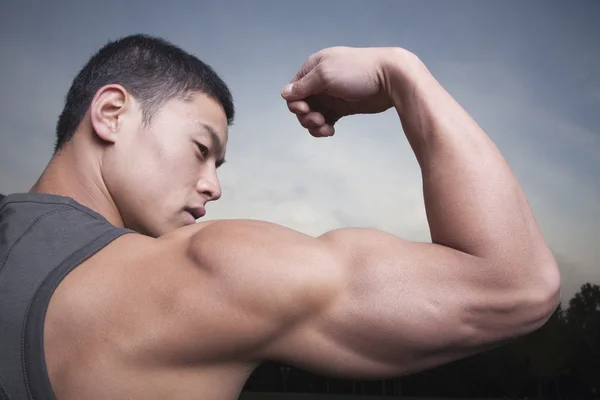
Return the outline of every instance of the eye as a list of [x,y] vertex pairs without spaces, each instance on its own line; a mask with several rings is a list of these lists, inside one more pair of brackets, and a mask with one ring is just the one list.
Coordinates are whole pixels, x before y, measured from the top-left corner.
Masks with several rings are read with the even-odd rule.
[[198,142],[197,146],[203,158],[205,158],[208,156],[209,150],[207,147],[199,143]]

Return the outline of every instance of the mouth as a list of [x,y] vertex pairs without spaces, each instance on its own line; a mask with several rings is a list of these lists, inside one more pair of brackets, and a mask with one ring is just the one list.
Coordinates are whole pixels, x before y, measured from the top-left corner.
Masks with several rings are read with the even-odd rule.
[[196,220],[203,217],[206,213],[206,209],[202,206],[198,206],[200,207],[189,207],[184,210],[188,212],[188,213],[192,215],[195,221]]

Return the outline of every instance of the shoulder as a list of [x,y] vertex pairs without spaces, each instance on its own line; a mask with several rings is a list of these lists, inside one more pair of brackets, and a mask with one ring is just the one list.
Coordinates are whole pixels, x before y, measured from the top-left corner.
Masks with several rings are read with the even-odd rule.
[[245,220],[226,220],[199,223],[176,231],[157,239],[135,234],[123,235],[69,274],[56,291],[48,319],[63,322],[60,336],[65,343],[76,340],[87,348],[98,348],[98,342],[131,357],[154,357],[154,362],[171,362],[175,359],[188,360],[195,357],[198,361],[249,356],[264,341],[279,334],[305,315],[313,314],[335,291],[335,272],[331,255],[320,240],[268,222]]

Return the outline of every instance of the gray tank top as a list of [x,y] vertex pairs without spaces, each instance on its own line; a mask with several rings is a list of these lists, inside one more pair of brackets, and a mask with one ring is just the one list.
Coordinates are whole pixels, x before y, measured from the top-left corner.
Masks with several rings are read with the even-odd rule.
[[64,277],[81,263],[120,236],[134,231],[113,226],[103,216],[67,197],[38,193],[19,193],[6,196],[0,203],[0,400],[43,399],[55,399],[48,376],[44,356],[43,338],[44,320],[48,303],[55,289]]

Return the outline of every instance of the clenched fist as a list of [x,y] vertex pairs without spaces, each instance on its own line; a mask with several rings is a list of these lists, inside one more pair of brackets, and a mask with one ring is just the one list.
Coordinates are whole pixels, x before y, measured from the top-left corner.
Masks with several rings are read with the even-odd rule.
[[334,132],[333,125],[342,117],[355,114],[370,114],[383,112],[393,106],[385,69],[387,64],[398,61],[399,57],[410,52],[397,48],[364,48],[334,47],[322,50],[310,56],[293,78],[283,89],[282,96],[287,101],[289,110],[297,115],[299,121],[314,137],[332,136]]

